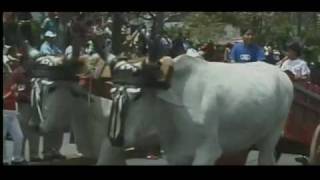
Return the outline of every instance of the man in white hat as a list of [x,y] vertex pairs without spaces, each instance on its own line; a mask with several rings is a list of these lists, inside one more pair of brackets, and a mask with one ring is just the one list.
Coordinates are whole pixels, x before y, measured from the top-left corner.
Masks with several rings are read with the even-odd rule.
[[4,45],[3,50],[3,63],[4,65],[7,64],[13,67],[12,68],[12,69],[16,68],[16,67],[20,62],[22,55],[22,54],[18,52],[17,46],[12,46]]
[[55,43],[55,39],[57,35],[57,34],[51,31],[47,31],[44,36],[45,36],[45,40],[41,46],[40,49],[41,54],[45,55],[49,55],[54,56],[62,55],[62,52]]

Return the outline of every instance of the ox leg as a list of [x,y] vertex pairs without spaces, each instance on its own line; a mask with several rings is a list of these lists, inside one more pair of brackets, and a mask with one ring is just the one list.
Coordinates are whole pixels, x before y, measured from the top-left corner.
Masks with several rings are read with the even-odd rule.
[[222,155],[222,150],[217,141],[207,141],[201,145],[196,151],[195,156],[195,158],[193,162],[193,165],[210,165],[215,164],[216,160]]
[[259,165],[275,165],[276,163],[274,154],[278,140],[279,140],[281,133],[280,129],[278,132],[274,132],[274,134],[272,134],[266,137],[261,143],[257,144],[257,147],[259,151],[258,162]]
[[264,149],[259,151],[258,164],[261,165],[273,165],[277,164],[275,162],[274,154],[272,152],[274,151],[271,149]]
[[125,152],[123,149],[124,148],[113,147],[110,143],[108,138],[105,138],[105,139],[101,146],[100,153],[98,159],[97,165],[126,165],[126,161]]

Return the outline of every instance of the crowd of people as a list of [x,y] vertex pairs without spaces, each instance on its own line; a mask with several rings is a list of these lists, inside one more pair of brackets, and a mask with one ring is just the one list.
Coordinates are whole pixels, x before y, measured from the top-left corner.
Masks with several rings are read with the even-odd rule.
[[198,56],[203,58],[208,61],[219,61],[229,63],[246,63],[250,62],[263,61],[270,64],[278,66],[281,70],[287,72],[293,80],[309,80],[311,72],[306,61],[302,59],[302,45],[298,42],[292,42],[288,44],[286,56],[281,55],[279,50],[275,48],[273,50],[270,45],[263,48],[256,44],[254,40],[255,38],[255,32],[251,29],[247,29],[242,32],[242,42],[231,43],[227,43],[224,48],[224,53],[223,58],[218,59],[214,59],[215,55],[215,49],[214,43],[210,42],[205,46],[201,48],[197,51],[193,50],[192,56]]
[[[83,14],[78,15],[76,19],[71,19],[66,26],[61,26],[59,19],[59,13],[53,12],[49,12],[47,16],[43,21],[41,25],[41,31],[37,33],[33,32],[32,25],[32,17],[31,13],[6,12],[3,16],[4,29],[3,38],[3,98],[4,102],[3,111],[3,160],[4,164],[20,165],[27,164],[24,151],[26,142],[29,142],[30,162],[37,162],[43,160],[65,159],[66,157],[59,152],[62,145],[63,134],[49,134],[44,136],[44,148],[42,154],[42,159],[39,150],[40,134],[36,133],[32,127],[32,110],[30,97],[31,87],[29,71],[26,65],[29,57],[44,56],[63,56],[67,59],[71,57],[72,53],[71,37],[78,33],[80,35],[93,33],[98,34],[104,34],[103,39],[105,51],[112,52],[112,48],[111,37],[112,33],[110,25],[111,21],[103,22],[101,18],[97,18],[93,21],[88,21],[84,24],[80,22],[85,18]],[[170,37],[165,33],[161,35],[162,55],[167,55],[173,57],[183,54],[204,59],[208,61],[220,61],[228,63],[244,63],[260,61],[264,61],[274,65],[278,65],[280,69],[287,72],[294,79],[309,79],[310,71],[306,62],[301,58],[302,52],[301,46],[297,43],[293,43],[288,46],[288,55],[282,58],[277,50],[268,47],[264,49],[253,42],[255,34],[253,30],[247,29],[242,34],[243,42],[234,43],[230,42],[224,46],[224,52],[221,59],[217,59],[217,48],[213,41],[209,41],[208,43],[196,46],[186,37],[181,33],[175,38]],[[9,159],[6,149],[5,142],[8,132],[14,142],[13,159]],[[82,48],[80,53],[89,55],[97,51],[92,40],[87,39],[86,46]],[[141,55],[146,55],[148,43],[142,41],[137,48]],[[145,28],[140,28],[139,31],[146,41],[148,34]],[[41,44],[37,44],[37,39],[40,39]],[[68,28],[68,30],[61,30],[64,28]]]
[[[35,33],[32,28],[32,17],[31,13],[6,12],[3,16],[3,27],[4,31],[3,36],[3,85],[3,98],[4,102],[3,111],[3,164],[22,165],[28,164],[25,157],[25,149],[28,141],[29,147],[29,152],[28,157],[31,162],[38,162],[44,160],[65,159],[66,157],[59,152],[62,145],[63,137],[63,133],[50,133],[43,136],[44,140],[43,152],[39,153],[40,138],[41,134],[36,131],[32,125],[33,111],[31,104],[31,83],[30,70],[28,67],[28,62],[30,58],[44,56],[62,56],[64,53],[64,48],[68,42],[68,39],[61,38],[59,28],[58,14],[53,12],[49,12],[47,17],[43,20],[39,34]],[[13,141],[13,155],[12,159],[8,156],[5,139],[8,137],[8,133]],[[37,37],[43,41],[39,46],[36,41]]]

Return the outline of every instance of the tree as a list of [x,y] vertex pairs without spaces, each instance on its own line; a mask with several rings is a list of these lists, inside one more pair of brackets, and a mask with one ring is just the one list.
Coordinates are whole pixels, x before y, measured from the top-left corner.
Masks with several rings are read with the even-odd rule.
[[121,28],[124,22],[123,22],[122,18],[122,14],[118,12],[114,12],[112,15],[113,22],[112,25],[112,50],[115,55],[119,55],[122,51],[122,47],[121,32]]
[[196,42],[207,42],[210,40],[217,40],[224,32],[224,24],[219,16],[215,13],[205,12],[206,13],[197,12],[193,13],[186,18],[185,21],[184,28],[184,32],[189,34],[190,35],[190,39]]
[[194,41],[207,42],[205,41],[219,39],[223,32],[223,28],[227,23],[242,30],[249,28],[254,29],[257,35],[256,39],[259,44],[263,45],[267,44],[275,46],[283,50],[285,50],[288,43],[293,40],[299,40],[307,47],[305,53],[305,59],[310,63],[312,62],[320,65],[319,59],[320,49],[319,51],[320,33],[320,13],[316,12],[242,12],[198,12],[194,13],[190,13],[189,17],[185,19],[184,31],[189,31]]

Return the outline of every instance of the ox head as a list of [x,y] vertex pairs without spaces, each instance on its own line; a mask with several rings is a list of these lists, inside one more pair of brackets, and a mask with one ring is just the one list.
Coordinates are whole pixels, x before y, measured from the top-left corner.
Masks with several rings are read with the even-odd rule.
[[76,100],[80,97],[84,97],[85,95],[81,93],[80,88],[77,83],[74,70],[71,64],[59,64],[63,61],[61,58],[46,56],[37,59],[33,66],[31,71],[32,75],[31,83],[32,87],[31,97],[31,101],[33,112],[32,125],[36,127],[40,127],[41,132],[47,132],[51,131],[64,130],[68,128],[70,121],[73,117],[72,116],[77,109],[78,102],[77,104]]
[[145,121],[148,119],[152,119],[152,117],[146,118],[147,114],[151,115],[153,113],[149,109],[153,106],[154,90],[160,89],[167,89],[169,86],[169,80],[172,73],[172,65],[168,62],[172,59],[165,57],[160,60],[158,64],[149,63],[146,59],[142,59],[139,61],[120,61],[113,67],[112,74],[112,79],[114,86],[111,90],[112,98],[113,102],[111,112],[108,129],[108,135],[113,145],[118,146],[127,146],[136,143],[136,138],[140,139],[151,133],[152,134],[154,129],[152,123]]

